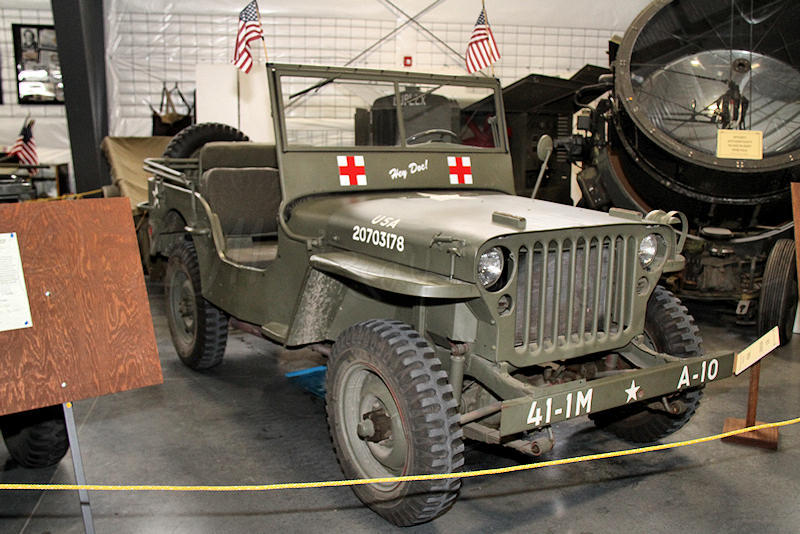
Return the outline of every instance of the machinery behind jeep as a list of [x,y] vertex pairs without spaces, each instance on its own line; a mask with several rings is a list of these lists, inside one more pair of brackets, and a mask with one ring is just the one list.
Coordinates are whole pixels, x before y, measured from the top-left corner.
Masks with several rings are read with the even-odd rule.
[[[335,451],[347,479],[458,472],[463,466],[463,439],[502,444],[534,456],[552,449],[552,423],[588,415],[599,426],[635,443],[655,441],[681,428],[697,410],[703,384],[731,375],[733,354],[704,356],[697,327],[677,298],[657,284],[662,272],[681,269],[685,229],[675,230],[681,215],[656,211],[645,216],[621,210],[603,213],[515,196],[499,83],[491,79],[269,64],[267,70],[277,145],[249,143],[241,132],[216,123],[193,126],[173,138],[162,159],[146,161],[152,173],[148,207],[152,259],[167,258],[166,281],[169,326],[178,356],[192,369],[207,369],[222,362],[229,323],[288,347],[311,346],[328,355],[326,386],[327,415]],[[354,486],[355,493],[367,505],[396,525],[426,522],[449,510],[458,495],[459,478],[439,480],[393,481]]]

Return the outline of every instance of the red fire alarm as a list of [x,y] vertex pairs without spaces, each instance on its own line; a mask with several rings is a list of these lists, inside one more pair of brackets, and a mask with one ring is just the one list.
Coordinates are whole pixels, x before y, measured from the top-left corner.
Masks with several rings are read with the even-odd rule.
[[403,66],[406,67],[411,67],[413,63],[412,56],[404,56],[403,61]]

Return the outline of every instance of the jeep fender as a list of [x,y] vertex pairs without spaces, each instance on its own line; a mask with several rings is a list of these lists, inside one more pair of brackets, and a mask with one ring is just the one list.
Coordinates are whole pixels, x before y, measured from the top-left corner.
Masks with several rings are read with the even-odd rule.
[[[462,301],[479,297],[478,289],[472,284],[357,254],[340,252],[313,254],[309,260],[311,266],[286,342],[288,346],[293,346],[333,339],[345,328],[359,321],[375,318],[399,319],[425,330],[426,325],[419,325],[420,319],[414,311],[423,299],[435,299],[449,302],[452,306],[467,309]],[[441,309],[441,313],[449,316],[454,315],[452,310]],[[375,291],[386,292],[381,298],[376,298]]]
[[310,256],[310,265],[321,271],[343,276],[350,279],[378,289],[409,296],[432,298],[462,299],[479,297],[480,293],[474,284],[386,261],[357,254],[341,252],[330,252]]

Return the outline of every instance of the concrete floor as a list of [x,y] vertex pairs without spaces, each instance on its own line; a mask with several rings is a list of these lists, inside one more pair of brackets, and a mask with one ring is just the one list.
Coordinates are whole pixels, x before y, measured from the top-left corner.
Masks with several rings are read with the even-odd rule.
[[[97,533],[148,533],[371,532],[380,531],[485,533],[490,532],[588,533],[611,532],[800,532],[800,429],[799,425],[780,429],[780,449],[775,452],[717,442],[663,452],[465,480],[460,498],[450,512],[434,522],[409,529],[396,529],[361,505],[349,488],[295,490],[264,493],[232,493],[92,492],[91,499]],[[102,484],[247,484],[338,479],[342,476],[330,446],[323,402],[285,379],[284,372],[317,364],[316,356],[308,352],[289,353],[263,340],[232,331],[223,366],[202,374],[191,372],[177,360],[169,338],[161,289],[151,286],[151,304],[165,380],[164,385],[76,402],[75,412],[88,482]],[[0,533],[83,533],[77,495],[71,492],[7,491],[0,498]],[[800,416],[800,335],[791,344],[768,357],[762,367],[759,419],[777,421]],[[749,379],[746,374],[707,386],[701,408],[688,426],[665,441],[675,441],[720,433],[726,417],[744,417]],[[542,459],[554,459],[628,448],[627,444],[596,430],[589,420],[579,419],[556,426],[557,447]],[[17,467],[0,444],[1,482],[74,483],[70,455],[52,469],[28,470]],[[741,349],[753,339],[752,332],[719,323],[713,315],[699,320],[707,351]],[[467,470],[527,463],[531,460],[506,449],[470,443],[467,447]]]

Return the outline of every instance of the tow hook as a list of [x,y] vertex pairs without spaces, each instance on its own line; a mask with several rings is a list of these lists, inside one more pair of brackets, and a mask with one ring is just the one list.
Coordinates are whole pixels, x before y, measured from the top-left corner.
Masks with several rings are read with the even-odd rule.
[[669,401],[667,397],[661,397],[661,403],[654,403],[650,405],[659,410],[663,410],[672,415],[679,415],[686,411],[686,405],[682,401],[677,399],[671,402]]
[[510,441],[503,445],[510,447],[524,454],[531,456],[539,456],[548,452],[554,448],[555,442],[551,426],[546,428],[547,434],[548,435],[534,438],[534,435],[528,435],[521,439]]

